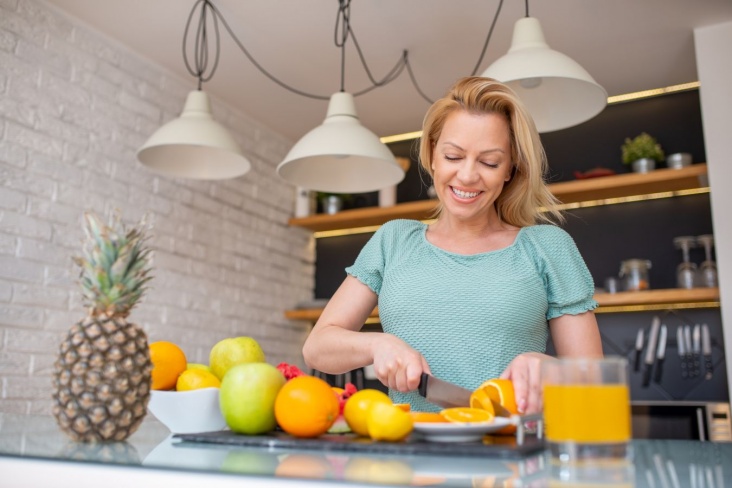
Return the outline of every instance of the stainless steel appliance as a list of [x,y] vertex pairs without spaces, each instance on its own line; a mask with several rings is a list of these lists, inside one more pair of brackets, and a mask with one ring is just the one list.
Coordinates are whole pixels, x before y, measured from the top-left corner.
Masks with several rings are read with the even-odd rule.
[[704,441],[727,442],[732,442],[732,422],[730,412],[730,404],[721,402],[702,402],[680,401],[665,402],[651,401],[631,401],[632,415],[632,429],[634,438],[662,439],[691,439]]

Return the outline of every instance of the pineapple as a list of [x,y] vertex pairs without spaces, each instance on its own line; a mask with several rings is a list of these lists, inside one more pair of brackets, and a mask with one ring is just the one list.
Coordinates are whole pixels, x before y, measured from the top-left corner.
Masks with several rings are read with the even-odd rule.
[[62,431],[77,441],[91,442],[112,440],[121,441],[128,437],[138,428],[146,414],[150,393],[152,366],[146,334],[140,327],[127,321],[127,316],[146,290],[146,284],[150,279],[150,249],[145,246],[146,237],[144,221],[137,227],[128,230],[122,225],[118,214],[114,214],[108,225],[104,225],[96,215],[87,212],[84,216],[85,238],[82,257],[75,257],[74,262],[81,267],[80,279],[85,305],[89,306],[89,315],[73,326],[61,344],[53,379],[53,413]]

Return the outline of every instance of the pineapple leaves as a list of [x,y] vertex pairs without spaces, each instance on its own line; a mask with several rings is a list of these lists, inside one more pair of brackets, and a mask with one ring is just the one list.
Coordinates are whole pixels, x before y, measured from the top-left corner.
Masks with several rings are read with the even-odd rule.
[[115,212],[106,226],[94,213],[84,213],[84,232],[86,237],[83,246],[83,256],[72,259],[81,269],[79,281],[85,301],[95,313],[107,313],[121,315],[127,315],[143,295],[147,288],[146,284],[151,279],[150,272],[151,250],[144,245],[147,238],[145,233],[149,228],[144,218],[137,226],[127,230],[122,223],[118,212]]

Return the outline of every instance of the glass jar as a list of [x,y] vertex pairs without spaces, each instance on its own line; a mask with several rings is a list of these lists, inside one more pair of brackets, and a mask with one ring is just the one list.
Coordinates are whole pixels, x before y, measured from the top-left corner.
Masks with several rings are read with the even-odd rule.
[[651,263],[649,260],[637,259],[631,259],[622,261],[619,275],[622,281],[624,291],[635,291],[646,290],[650,288],[649,279],[649,270],[651,267]]

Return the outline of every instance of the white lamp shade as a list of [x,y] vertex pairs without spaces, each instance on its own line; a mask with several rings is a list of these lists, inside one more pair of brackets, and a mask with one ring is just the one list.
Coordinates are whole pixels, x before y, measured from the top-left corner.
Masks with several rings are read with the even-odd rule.
[[208,96],[202,91],[195,90],[188,94],[183,111],[180,116],[159,128],[138,151],[137,156],[141,163],[160,174],[168,176],[192,179],[211,180],[239,177],[249,171],[252,163],[242,154],[238,145],[226,128],[212,118]]
[[288,182],[311,190],[336,193],[358,193],[374,191],[399,183],[404,177],[404,172],[389,149],[379,139],[376,135],[360,124],[355,109],[354,97],[349,93],[339,92],[331,96],[326,117],[323,123],[306,134],[293,146],[283,161],[277,167],[278,174]]
[[507,54],[498,59],[483,72],[482,76],[492,78],[505,83],[513,89],[523,101],[533,118],[539,132],[549,132],[577,125],[590,119],[600,113],[607,104],[607,93],[584,68],[567,56],[550,48],[546,43],[539,21],[535,18],[525,17],[515,23],[511,47]]

